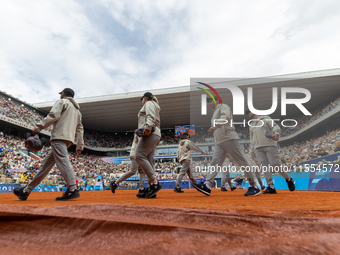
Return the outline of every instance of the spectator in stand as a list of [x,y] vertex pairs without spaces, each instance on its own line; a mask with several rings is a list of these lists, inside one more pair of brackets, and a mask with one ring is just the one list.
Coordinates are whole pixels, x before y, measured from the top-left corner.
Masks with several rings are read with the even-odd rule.
[[26,185],[28,181],[28,177],[26,172],[22,173],[24,174],[20,174],[20,183]]
[[338,140],[334,143],[333,150],[334,148],[334,152],[336,152],[340,151],[340,140]]

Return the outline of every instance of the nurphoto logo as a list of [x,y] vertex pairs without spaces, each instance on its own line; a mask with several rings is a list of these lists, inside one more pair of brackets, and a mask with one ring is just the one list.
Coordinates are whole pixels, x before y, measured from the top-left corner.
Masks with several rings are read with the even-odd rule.
[[[216,106],[218,103],[222,104],[222,100],[220,96],[214,88],[224,89],[228,89],[230,91],[233,98],[233,115],[245,115],[245,111],[244,107],[245,101],[245,97],[241,89],[237,85],[228,84],[216,85],[215,88],[205,83],[199,82],[198,83],[205,86],[213,92],[217,96],[218,102],[215,98],[211,92],[206,89],[200,87],[196,87],[206,93],[201,94],[201,115],[207,115],[207,94],[211,97]],[[292,87],[281,87],[281,115],[283,116],[287,115],[286,109],[288,104],[294,105],[306,116],[311,116],[312,114],[307,110],[303,104],[308,102],[311,98],[311,94],[310,91],[304,88]],[[273,113],[277,109],[278,103],[278,88],[273,86],[272,90],[272,105],[270,109],[264,110],[259,110],[254,107],[253,102],[253,88],[248,86],[247,91],[247,105],[250,112],[257,115],[269,115]],[[246,122],[245,118],[242,122],[233,122],[233,120],[229,121],[225,119],[215,119],[213,125],[213,126],[218,125],[230,124],[231,126],[234,124],[242,124],[245,128],[246,123],[250,126],[252,126],[253,119]],[[294,127],[298,124],[296,120],[292,119],[285,119],[281,121],[281,125],[285,127]],[[287,98],[288,93],[302,94],[305,96],[302,98]],[[271,119],[272,125],[274,125],[274,121],[280,121],[280,119]],[[265,124],[261,119],[261,127]]]

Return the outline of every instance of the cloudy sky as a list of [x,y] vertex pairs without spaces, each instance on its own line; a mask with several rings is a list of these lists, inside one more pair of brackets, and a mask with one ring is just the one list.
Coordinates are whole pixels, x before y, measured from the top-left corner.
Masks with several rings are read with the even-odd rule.
[[0,89],[30,103],[52,101],[58,98],[58,92],[65,87],[72,87],[76,92],[76,97],[86,97],[134,91],[144,91],[159,88],[189,85],[191,77],[257,77],[329,69],[340,67],[340,34],[338,30],[340,22],[340,1],[334,0],[284,0],[280,1],[242,0],[238,1],[214,0],[172,0],[157,1],[145,0],[134,1],[118,0],[57,0],[38,0],[32,1],[13,0],[0,2]]

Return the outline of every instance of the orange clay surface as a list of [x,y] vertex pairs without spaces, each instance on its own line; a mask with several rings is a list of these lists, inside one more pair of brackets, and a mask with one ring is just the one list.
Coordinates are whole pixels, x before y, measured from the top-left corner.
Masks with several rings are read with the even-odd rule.
[[[287,214],[290,211],[294,211],[291,216],[302,216],[307,213],[310,216],[340,216],[340,192],[330,192],[296,191],[293,192],[281,190],[275,195],[260,195],[256,197],[244,197],[246,190],[238,189],[234,191],[223,192],[218,189],[212,189],[211,196],[207,196],[192,189],[190,189],[181,194],[176,193],[171,190],[161,190],[157,195],[157,199],[140,199],[136,198],[137,190],[117,190],[114,195],[109,191],[92,191],[80,192],[81,197],[73,200],[62,202],[55,201],[55,197],[62,195],[62,192],[31,193],[27,201],[20,201],[11,193],[6,193],[0,194],[0,204],[24,206],[47,207],[52,207],[68,205],[74,205],[96,203],[118,204],[148,206],[156,206],[178,208],[189,208],[213,210],[223,210],[262,214],[272,214],[283,213]],[[295,211],[301,212],[295,215]]]
[[0,193],[0,254],[16,254],[24,252],[26,254],[74,254],[196,254],[298,254],[338,254],[340,250],[340,192],[284,191],[279,190],[277,195],[260,195],[256,197],[244,197],[245,190],[223,192],[218,189],[213,190],[210,197],[204,195],[191,188],[181,195],[170,190],[161,190],[155,199],[136,199],[137,190],[116,190],[115,195],[108,191],[94,191],[80,192],[81,197],[72,201],[60,202],[53,201],[62,192],[31,193],[27,201],[20,201],[11,193]]

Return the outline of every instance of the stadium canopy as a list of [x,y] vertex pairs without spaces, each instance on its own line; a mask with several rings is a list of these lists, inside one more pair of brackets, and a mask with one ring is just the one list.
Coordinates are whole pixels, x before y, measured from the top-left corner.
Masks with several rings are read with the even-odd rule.
[[[272,104],[272,87],[278,87],[278,105],[277,109],[270,117],[277,119],[284,119],[281,115],[280,99],[281,95],[280,91],[282,87],[301,87],[307,89],[311,92],[311,100],[303,105],[309,110],[323,102],[329,102],[340,96],[340,69],[325,70],[309,72],[257,78],[229,79],[192,79],[192,81],[201,81],[207,83],[213,87],[218,85],[229,84],[238,86],[242,91],[245,97],[245,109],[247,109],[247,87],[253,87],[253,103],[255,108],[261,110],[265,110],[270,108]],[[137,114],[141,107],[141,97],[145,91],[141,92],[134,92],[83,98],[75,98],[80,105],[83,116],[83,124],[86,129],[108,132],[122,132],[134,130],[137,126]],[[194,124],[198,126],[209,124],[212,113],[210,109],[207,110],[208,114],[204,116],[201,115],[201,97],[202,91],[196,88],[199,84],[193,83],[189,86],[150,90],[159,100],[161,108],[161,128],[173,128],[178,125],[183,125]],[[217,89],[218,94],[221,96],[223,102],[232,107],[233,103],[232,95],[228,89]],[[297,114],[301,114],[301,112],[295,105],[287,105],[287,119]],[[37,103],[33,105],[46,112],[50,110],[54,102],[47,102],[43,103]],[[289,94],[287,98],[300,98],[305,96],[302,94]],[[241,121],[247,117],[239,115],[234,117],[234,121]]]

